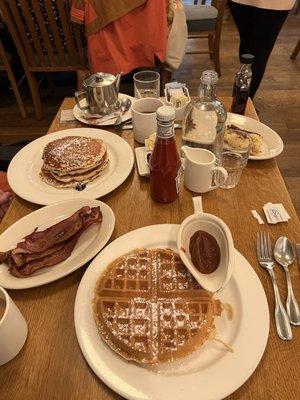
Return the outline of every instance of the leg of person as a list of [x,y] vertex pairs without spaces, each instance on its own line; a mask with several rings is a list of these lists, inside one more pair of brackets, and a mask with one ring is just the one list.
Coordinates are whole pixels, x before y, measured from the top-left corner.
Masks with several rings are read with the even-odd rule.
[[250,35],[250,41],[249,52],[254,55],[254,61],[252,67],[252,80],[250,92],[250,97],[253,98],[261,82],[270,55],[280,31],[288,15],[288,11],[282,11],[262,9],[256,8],[253,23],[252,31]]
[[255,10],[255,8],[251,6],[236,3],[229,0],[228,5],[231,13],[236,26],[239,32],[240,38],[239,53],[240,59],[242,54],[249,53],[251,32],[252,32],[253,21],[253,17]]

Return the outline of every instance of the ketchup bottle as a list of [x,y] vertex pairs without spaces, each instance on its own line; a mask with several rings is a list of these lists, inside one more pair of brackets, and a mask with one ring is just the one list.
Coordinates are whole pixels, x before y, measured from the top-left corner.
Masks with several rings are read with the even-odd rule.
[[178,154],[174,134],[174,128],[175,110],[169,106],[162,106],[156,111],[157,123],[157,135],[150,161],[150,185],[151,195],[154,200],[164,203],[168,203],[173,201],[177,198],[179,191],[179,186],[181,162],[180,158]]

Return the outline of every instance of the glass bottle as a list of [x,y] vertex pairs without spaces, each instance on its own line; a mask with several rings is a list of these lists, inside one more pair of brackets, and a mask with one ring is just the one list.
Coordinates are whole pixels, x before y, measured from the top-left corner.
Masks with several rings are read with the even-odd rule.
[[190,104],[183,122],[182,133],[182,140],[183,144],[192,147],[198,147],[207,149],[211,151],[216,155],[218,164],[222,148],[227,114],[225,107],[217,98],[217,88],[218,76],[217,72],[210,70],[202,72],[201,81],[199,88],[198,98]]
[[254,56],[250,54],[243,54],[241,57],[241,65],[239,70],[236,75],[234,84],[233,93],[233,99],[231,108],[231,112],[244,115],[251,86],[252,74],[252,64],[254,60]]
[[173,201],[177,198],[179,191],[179,186],[181,162],[177,150],[177,148],[174,136],[174,127],[175,111],[173,107],[163,106],[156,111],[157,119],[157,133],[154,148],[150,160],[150,189],[152,198],[157,201],[164,203],[168,203]]

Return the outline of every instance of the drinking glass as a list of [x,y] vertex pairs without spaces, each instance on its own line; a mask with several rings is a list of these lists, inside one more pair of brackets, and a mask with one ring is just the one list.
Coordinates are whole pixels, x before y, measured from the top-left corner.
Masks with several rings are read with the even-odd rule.
[[252,145],[252,140],[250,135],[245,134],[238,140],[231,140],[224,142],[224,143],[221,155],[221,164],[226,170],[228,174],[228,178],[226,180],[221,186],[221,188],[230,189],[236,187],[240,179],[243,170],[246,166],[249,158],[250,152]]
[[151,97],[158,98],[160,95],[160,74],[154,71],[147,70],[135,73],[133,77],[134,83],[134,90],[135,98],[139,99],[140,98]]

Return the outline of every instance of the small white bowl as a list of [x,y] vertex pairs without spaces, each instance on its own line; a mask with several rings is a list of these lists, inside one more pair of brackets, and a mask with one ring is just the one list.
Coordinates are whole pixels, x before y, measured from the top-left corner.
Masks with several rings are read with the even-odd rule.
[[175,120],[179,121],[184,119],[185,114],[186,110],[191,101],[188,89],[186,88],[184,88],[185,95],[188,97],[188,101],[184,106],[179,108],[175,108],[168,100],[169,97],[166,89],[164,90],[165,96],[165,100],[166,104],[170,106],[175,109]]
[[[196,213],[186,218],[182,223],[179,230],[177,238],[177,243],[179,254],[183,262],[200,285],[205,289],[211,292],[217,292],[223,289],[229,281],[232,275],[234,268],[234,245],[230,230],[226,224],[219,218],[211,214],[197,211]],[[202,230],[207,232],[215,238],[220,248],[221,257],[219,267],[212,273],[208,274],[204,274],[198,271],[192,262],[189,247],[190,240],[193,234],[198,230]]]

